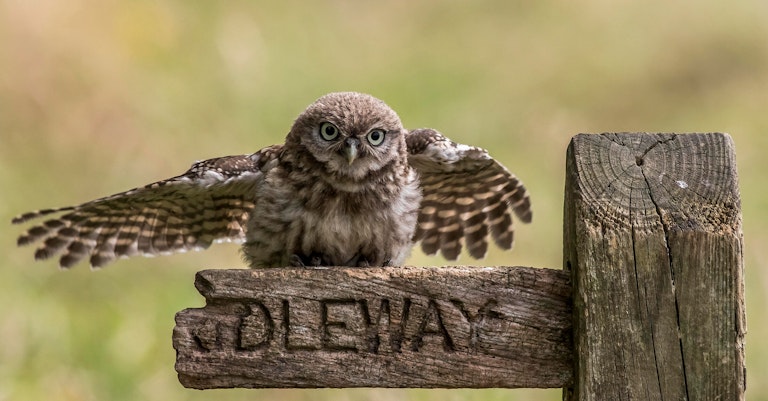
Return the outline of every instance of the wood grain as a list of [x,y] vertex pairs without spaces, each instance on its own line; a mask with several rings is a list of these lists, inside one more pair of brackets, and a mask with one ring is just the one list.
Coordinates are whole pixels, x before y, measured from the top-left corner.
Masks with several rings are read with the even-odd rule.
[[193,388],[260,387],[555,387],[563,387],[571,382],[571,320],[569,275],[561,270],[518,267],[466,267],[339,268],[287,268],[252,270],[208,270],[197,273],[196,286],[206,299],[205,308],[185,310],[177,314],[173,340],[177,353],[176,367],[182,385]]
[[571,271],[574,288],[575,379],[573,388],[566,389],[565,398],[575,400],[738,400],[744,398],[744,346],[745,323],[740,203],[732,139],[726,134],[621,134],[579,135],[573,138],[567,152],[564,235],[564,267]]

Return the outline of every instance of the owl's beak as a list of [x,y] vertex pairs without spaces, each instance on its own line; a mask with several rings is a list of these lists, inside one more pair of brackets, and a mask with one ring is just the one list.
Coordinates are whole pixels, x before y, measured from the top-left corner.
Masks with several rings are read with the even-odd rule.
[[358,155],[359,140],[355,138],[347,138],[344,143],[344,153],[348,162],[350,166]]

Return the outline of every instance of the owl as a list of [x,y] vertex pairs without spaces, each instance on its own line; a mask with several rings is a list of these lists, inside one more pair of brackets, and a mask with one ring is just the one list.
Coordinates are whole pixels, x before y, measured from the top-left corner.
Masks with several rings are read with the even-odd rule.
[[42,241],[34,255],[39,261],[60,254],[59,265],[65,269],[88,257],[91,267],[102,267],[116,259],[138,255],[150,256],[208,248],[214,242],[232,241],[242,243],[243,256],[249,267],[308,266],[394,266],[402,264],[416,243],[430,256],[439,252],[448,260],[456,260],[465,245],[472,258],[483,258],[491,238],[503,250],[513,247],[513,215],[526,224],[532,217],[529,196],[521,182],[483,149],[455,143],[433,129],[405,130],[397,114],[380,99],[363,93],[345,92],[328,94],[315,101],[297,117],[283,144],[270,146],[251,154],[215,158],[194,163],[188,171],[175,177],[74,206],[33,211],[13,218],[14,225],[45,216],[54,216],[29,229],[17,239],[20,246]]

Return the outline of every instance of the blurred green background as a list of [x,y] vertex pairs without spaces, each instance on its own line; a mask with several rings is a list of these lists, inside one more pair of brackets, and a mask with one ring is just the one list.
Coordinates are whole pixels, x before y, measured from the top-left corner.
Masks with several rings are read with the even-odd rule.
[[[485,147],[527,183],[533,198],[535,223],[519,228],[514,252],[492,251],[484,263],[560,268],[565,149],[571,136],[580,132],[629,131],[725,131],[735,138],[743,203],[748,327],[747,356],[748,400],[768,400],[768,321],[768,187],[768,4],[764,1],[621,1],[589,0],[578,2],[453,1],[207,2],[173,1],[0,0],[0,216],[3,257],[0,268],[0,400],[243,400],[247,399],[322,400],[558,400],[561,390],[222,390],[201,392],[182,388],[176,380],[171,335],[175,312],[204,303],[193,287],[194,272],[205,267],[243,267],[235,245],[219,245],[204,253],[121,261],[94,273],[84,265],[61,272],[54,262],[33,263],[32,248],[18,249],[13,245],[22,228],[8,225],[13,215],[32,209],[78,203],[181,173],[194,161],[215,156],[248,153],[282,140],[295,116],[316,98],[329,91],[356,90],[379,96],[397,110],[407,127],[435,127],[456,141]],[[415,251],[409,262],[420,266],[445,263]]]

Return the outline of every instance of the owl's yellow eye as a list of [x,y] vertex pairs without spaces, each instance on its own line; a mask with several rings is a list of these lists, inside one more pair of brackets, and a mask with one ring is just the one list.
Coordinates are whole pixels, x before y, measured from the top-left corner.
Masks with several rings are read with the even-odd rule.
[[329,141],[333,140],[337,138],[339,134],[339,129],[333,124],[329,122],[323,122],[320,126],[320,133],[323,139]]
[[369,132],[367,136],[368,141],[371,145],[376,146],[380,145],[383,141],[385,137],[385,133],[383,130],[379,129],[374,129]]

